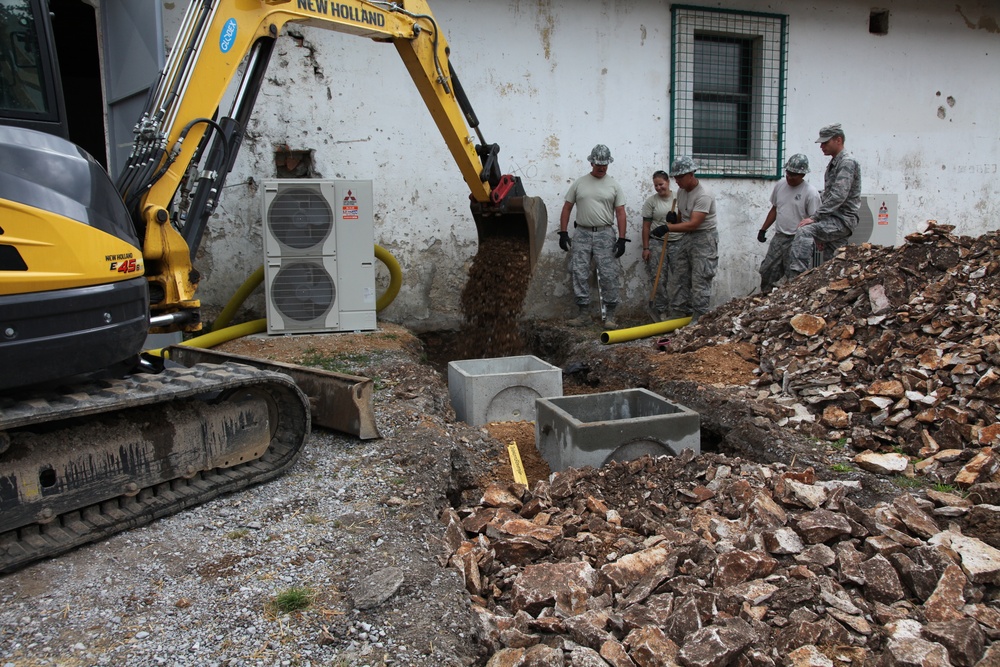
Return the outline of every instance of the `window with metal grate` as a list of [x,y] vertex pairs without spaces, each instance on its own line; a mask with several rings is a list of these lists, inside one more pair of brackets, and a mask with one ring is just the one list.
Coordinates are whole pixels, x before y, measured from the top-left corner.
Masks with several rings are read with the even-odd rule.
[[779,179],[783,174],[784,109],[787,66],[787,16],[674,5],[672,9],[671,159],[681,155],[693,155],[699,167],[699,176]]

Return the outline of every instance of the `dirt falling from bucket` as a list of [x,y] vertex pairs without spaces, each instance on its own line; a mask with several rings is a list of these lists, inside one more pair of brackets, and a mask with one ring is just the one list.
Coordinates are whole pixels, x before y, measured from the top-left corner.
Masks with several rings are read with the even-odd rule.
[[528,240],[510,237],[489,237],[482,240],[469,272],[469,278],[462,293],[461,300],[465,321],[458,340],[455,359],[489,358],[524,354],[526,347],[519,330],[519,318],[530,279],[529,245]]

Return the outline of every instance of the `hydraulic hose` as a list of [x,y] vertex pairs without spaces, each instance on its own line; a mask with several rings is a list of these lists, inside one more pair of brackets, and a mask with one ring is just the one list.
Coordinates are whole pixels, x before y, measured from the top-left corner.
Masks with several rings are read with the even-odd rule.
[[691,323],[691,317],[684,317],[651,324],[623,329],[606,331],[601,333],[601,342],[605,344],[626,342],[632,340],[670,332]]

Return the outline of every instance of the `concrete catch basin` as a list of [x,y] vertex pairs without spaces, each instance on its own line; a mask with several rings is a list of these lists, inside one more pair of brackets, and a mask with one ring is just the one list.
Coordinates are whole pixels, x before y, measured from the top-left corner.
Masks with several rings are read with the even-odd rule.
[[448,379],[450,399],[457,418],[471,425],[480,425],[492,422],[519,421],[531,421],[535,419],[537,399],[541,397],[559,397],[563,394],[562,370],[532,355],[453,361],[448,364]]
[[610,462],[631,460],[646,455],[678,455],[686,448],[700,455],[700,415],[682,405],[670,402],[650,391],[639,388],[602,393],[544,398],[536,400],[536,448],[554,472],[569,468],[600,467]]

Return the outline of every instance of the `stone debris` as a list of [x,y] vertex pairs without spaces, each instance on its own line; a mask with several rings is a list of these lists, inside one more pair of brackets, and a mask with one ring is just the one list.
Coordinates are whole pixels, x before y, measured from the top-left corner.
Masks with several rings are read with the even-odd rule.
[[[697,457],[647,457],[595,468],[566,469],[528,489],[520,485],[486,490],[479,505],[446,510],[441,517],[451,538],[440,560],[461,575],[472,600],[478,635],[491,652],[487,667],[542,665],[744,667],[987,666],[997,661],[993,644],[1000,636],[1000,507],[988,503],[1000,496],[997,484],[973,484],[967,499],[950,492],[902,493],[866,509],[851,500],[851,484],[819,481],[814,471],[705,453]],[[979,509],[982,522],[967,521]],[[962,509],[963,516],[940,510]]]
[[526,353],[526,345],[522,338],[518,322],[530,279],[530,251],[527,239],[513,236],[489,236],[481,239],[478,251],[469,268],[469,276],[460,298],[465,321],[455,343],[454,359],[473,359],[517,355]]
[[701,319],[698,326],[679,330],[671,340],[672,351],[686,353],[708,345],[750,343],[759,351],[759,376],[754,384],[755,398],[783,404],[795,412],[779,421],[812,437],[846,441],[861,455],[855,462],[867,469],[888,466],[884,474],[898,474],[902,458],[877,457],[891,451],[905,456],[911,468],[904,471],[939,483],[966,486],[992,479],[1000,470],[1000,453],[992,452],[1000,437],[997,416],[1000,378],[1000,231],[973,238],[953,235],[953,226],[930,224],[925,232],[908,235],[902,247],[846,246],[830,261],[770,293],[731,301]]

